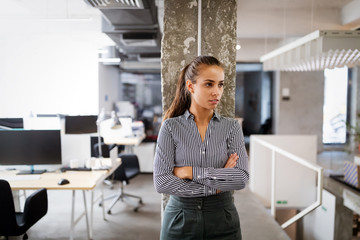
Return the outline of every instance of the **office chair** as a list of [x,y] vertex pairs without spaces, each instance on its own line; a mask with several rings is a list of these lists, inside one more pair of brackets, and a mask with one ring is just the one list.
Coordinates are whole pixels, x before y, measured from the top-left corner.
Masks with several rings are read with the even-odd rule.
[[124,185],[129,184],[129,180],[130,180],[135,177],[140,173],[140,168],[138,159],[136,155],[134,154],[119,154],[119,158],[121,158],[121,164],[109,178],[111,180],[115,181],[119,181],[120,183],[119,193],[106,198],[107,199],[115,197],[107,212],[109,214],[111,214],[111,210],[113,207],[119,200],[124,201],[124,199],[133,198],[134,198],[138,199],[138,203],[134,206],[134,211],[137,212],[139,208],[143,203],[142,199],[141,197],[125,193],[124,190]]
[[[125,148],[125,146],[123,145],[118,145],[114,144],[108,145],[103,142],[100,143],[101,145],[102,157],[107,158],[111,157],[110,156],[110,152],[113,148],[117,146],[118,148],[118,152],[123,152]],[[100,156],[99,151],[99,143],[94,143],[92,146],[93,147],[92,152],[92,157],[98,157]]]
[[0,179],[0,236],[5,236],[6,240],[10,236],[19,236],[23,234],[23,239],[28,239],[26,231],[45,215],[47,213],[48,207],[47,190],[44,188],[36,191],[26,198],[25,204],[23,212],[15,212],[14,202],[13,197],[9,183],[6,180]]

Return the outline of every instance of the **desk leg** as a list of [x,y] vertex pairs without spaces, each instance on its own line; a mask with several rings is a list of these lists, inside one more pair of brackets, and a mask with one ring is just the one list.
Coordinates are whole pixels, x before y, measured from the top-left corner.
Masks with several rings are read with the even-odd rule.
[[128,154],[133,154],[134,152],[134,146],[132,145],[125,145],[125,149],[124,152]]
[[102,206],[103,218],[106,222],[107,219],[106,218],[105,210],[104,193],[103,188],[101,188],[101,202]]
[[[92,231],[93,227],[93,213],[94,197],[94,190],[92,190],[91,193],[91,201],[90,212],[91,210],[90,215],[90,228]],[[91,237],[92,239],[92,236]]]
[[75,205],[75,190],[72,190],[72,202],[71,219],[70,234],[70,240],[73,240],[74,227],[75,227],[74,219]]
[[85,215],[86,221],[88,232],[88,239],[92,239],[92,230],[90,225],[89,224],[88,214],[86,200],[85,190],[83,190],[83,197],[84,201]]
[[20,199],[20,194],[19,190],[12,190],[14,205],[16,213],[17,212],[21,212]]

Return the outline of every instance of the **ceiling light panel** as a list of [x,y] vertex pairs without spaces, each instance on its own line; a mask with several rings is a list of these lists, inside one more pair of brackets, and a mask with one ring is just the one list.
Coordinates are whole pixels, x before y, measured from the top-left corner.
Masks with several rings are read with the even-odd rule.
[[360,64],[360,31],[322,31],[318,30],[314,32],[262,56],[260,60],[263,64],[264,71],[274,70],[287,71],[318,71],[326,69],[330,69],[343,66],[352,67]]

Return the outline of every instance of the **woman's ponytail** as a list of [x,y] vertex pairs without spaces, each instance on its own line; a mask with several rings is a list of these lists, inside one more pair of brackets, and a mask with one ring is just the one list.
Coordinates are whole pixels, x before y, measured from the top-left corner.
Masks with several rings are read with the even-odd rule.
[[191,97],[189,92],[186,87],[186,72],[189,66],[188,64],[180,73],[180,75],[177,83],[175,97],[165,114],[163,120],[181,115],[190,107],[191,101]]

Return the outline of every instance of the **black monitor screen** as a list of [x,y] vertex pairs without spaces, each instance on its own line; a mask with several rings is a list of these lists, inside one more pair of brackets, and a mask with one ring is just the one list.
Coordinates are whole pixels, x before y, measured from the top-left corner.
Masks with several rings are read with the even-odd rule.
[[60,130],[0,130],[0,165],[24,165],[47,164],[61,164],[61,143]]
[[96,133],[97,131],[97,127],[96,123],[97,117],[96,115],[89,115],[87,116],[65,116],[65,134],[79,134],[92,133]]
[[23,119],[21,118],[0,118],[0,126],[2,126],[10,128],[24,128]]

